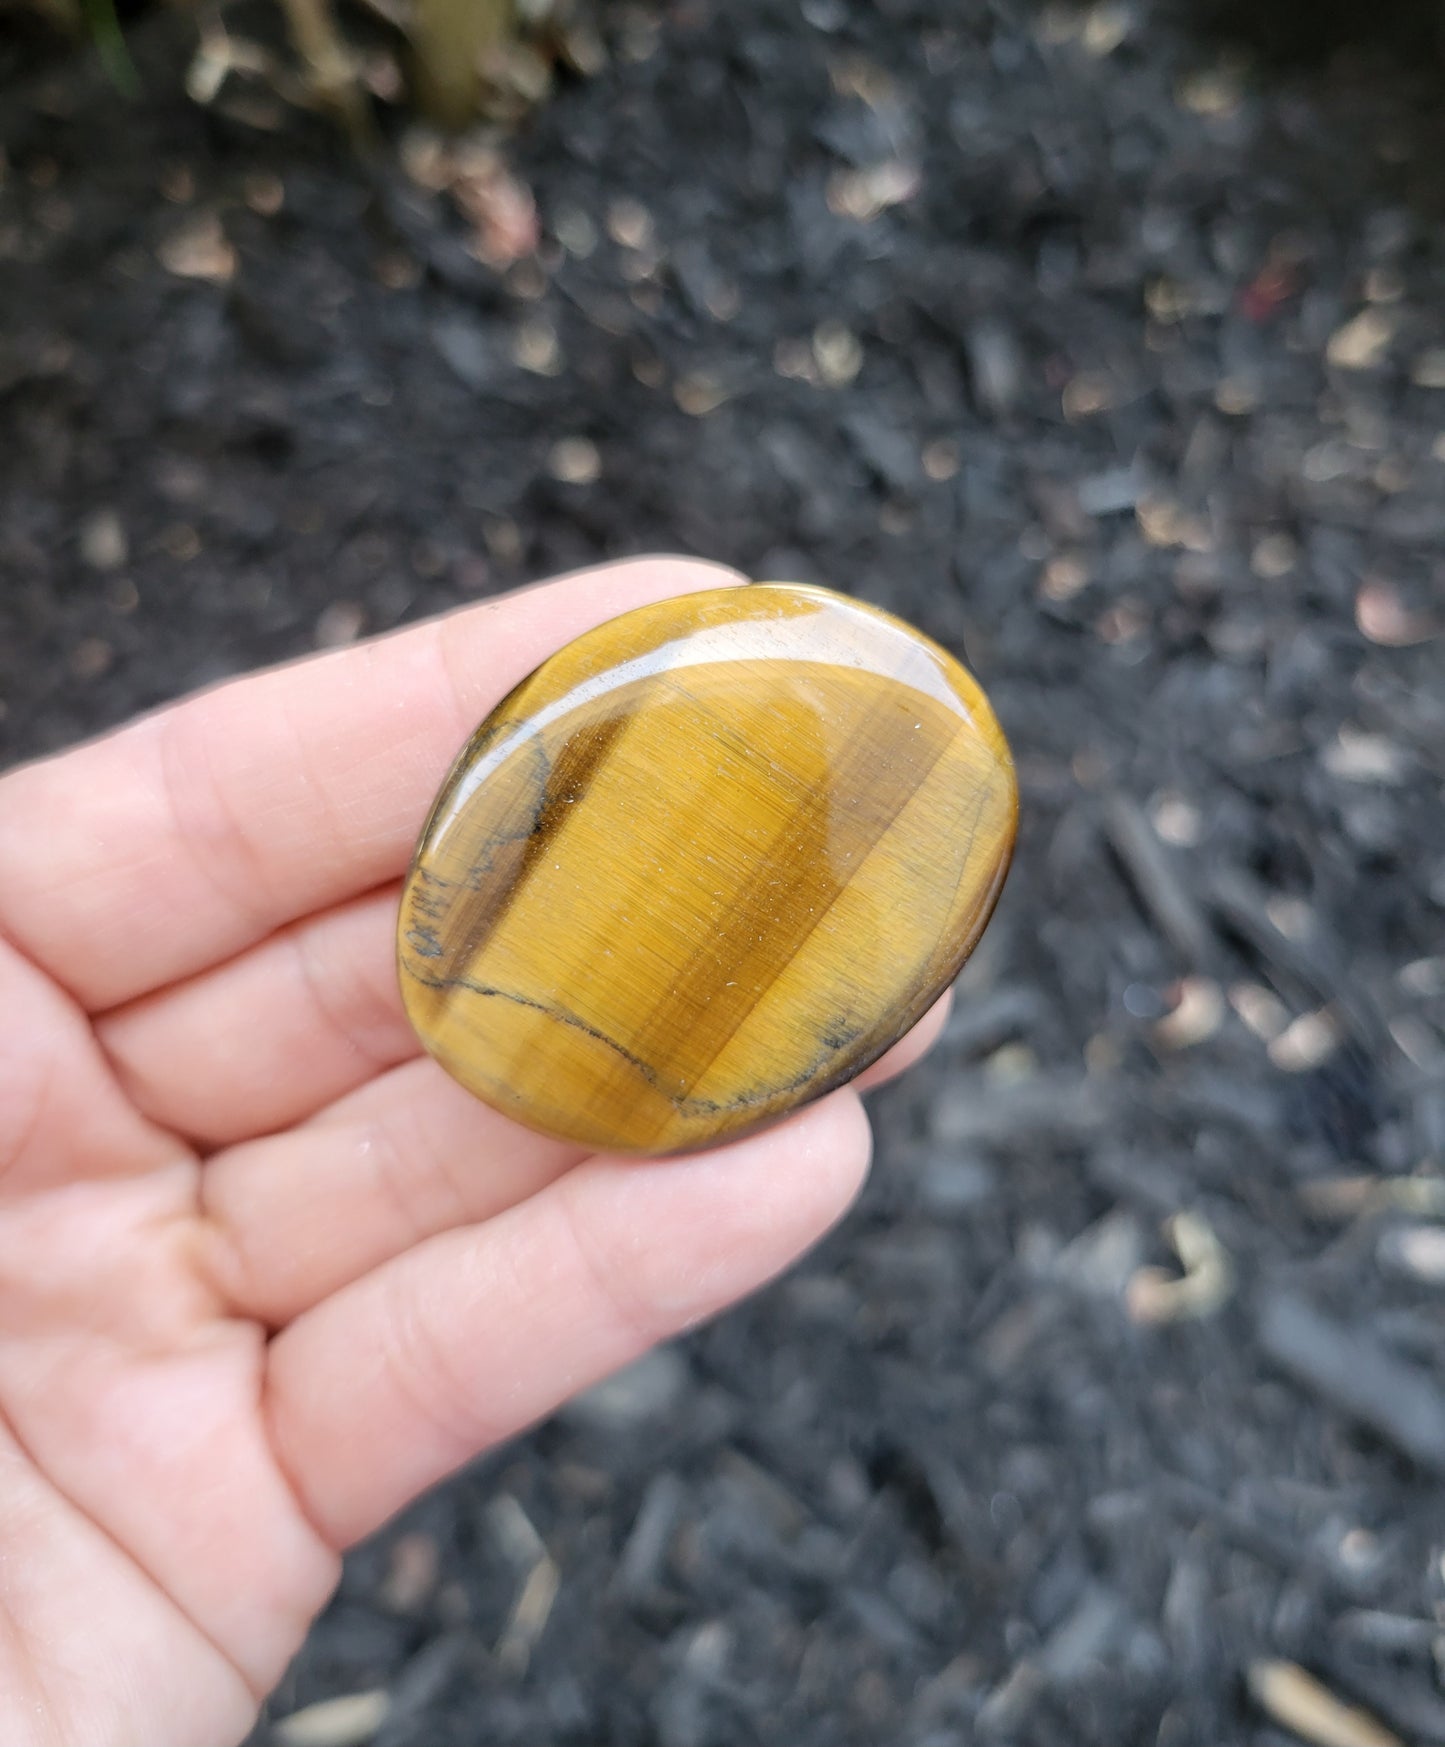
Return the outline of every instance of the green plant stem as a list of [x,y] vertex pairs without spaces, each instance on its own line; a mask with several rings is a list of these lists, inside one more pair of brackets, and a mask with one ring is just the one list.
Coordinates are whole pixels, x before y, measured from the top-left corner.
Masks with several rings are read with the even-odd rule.
[[138,73],[125,41],[113,0],[80,0],[80,7],[102,65],[112,84],[126,97],[134,99],[140,95],[141,86]]

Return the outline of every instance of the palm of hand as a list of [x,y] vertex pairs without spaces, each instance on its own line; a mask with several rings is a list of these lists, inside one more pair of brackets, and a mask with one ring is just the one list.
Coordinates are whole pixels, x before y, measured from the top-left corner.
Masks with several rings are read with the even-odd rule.
[[[334,1584],[340,1553],[427,1485],[662,1337],[697,1321],[775,1273],[843,1211],[867,1164],[867,1129],[853,1088],[836,1094],[768,1133],[686,1161],[613,1161],[526,1132],[463,1095],[417,1050],[401,1016],[390,955],[396,884],[427,801],[453,750],[489,705],[557,643],[632,605],[722,580],[708,567],[652,560],[576,578],[334,657],[239,683],[0,783],[0,1738],[7,1742],[206,1744],[242,1735]],[[935,1018],[864,1077],[873,1084],[920,1052]]]

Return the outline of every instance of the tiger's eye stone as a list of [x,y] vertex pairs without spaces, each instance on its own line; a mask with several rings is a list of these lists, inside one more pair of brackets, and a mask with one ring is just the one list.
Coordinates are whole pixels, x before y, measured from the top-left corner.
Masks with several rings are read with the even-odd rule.
[[405,886],[399,920],[400,979],[408,1016],[428,1051],[472,1093],[530,1127],[595,1148],[658,1155],[740,1136],[853,1077],[909,1029],[954,977],[987,923],[1009,868],[1018,800],[1009,749],[983,691],[955,658],[896,618],[821,588],[772,584],[702,592],[633,611],[585,635],[550,658],[495,708],[466,745],[437,797]]

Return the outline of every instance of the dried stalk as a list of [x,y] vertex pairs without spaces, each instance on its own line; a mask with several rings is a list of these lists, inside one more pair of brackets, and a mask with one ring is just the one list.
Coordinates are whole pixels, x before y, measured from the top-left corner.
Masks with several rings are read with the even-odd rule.
[[413,48],[416,59],[419,101],[424,110],[441,126],[459,129],[475,118],[478,106],[482,66],[488,55],[508,39],[514,27],[514,0],[414,0]]
[[328,0],[283,0],[293,41],[304,66],[309,86],[317,99],[339,116],[355,144],[364,144],[370,136],[370,116],[357,80],[355,65],[339,31]]

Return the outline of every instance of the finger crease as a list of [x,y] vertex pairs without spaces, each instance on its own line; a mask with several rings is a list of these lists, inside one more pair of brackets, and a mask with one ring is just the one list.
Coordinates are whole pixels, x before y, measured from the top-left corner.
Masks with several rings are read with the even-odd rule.
[[13,1416],[0,1403],[0,1423],[25,1461],[64,1504],[90,1525],[126,1561],[132,1566],[160,1597],[220,1659],[235,1675],[254,1704],[259,1707],[265,1700],[268,1689],[255,1683],[240,1664],[168,1589],[133,1550],[129,1548],[91,1511],[83,1505],[40,1463],[20,1432]]
[[349,991],[355,998],[343,1000],[331,990],[328,978],[321,974],[316,963],[315,949],[305,928],[298,928],[289,935],[288,941],[307,996],[323,1021],[373,1073],[391,1065],[392,1058],[383,1050],[365,1040],[365,1034],[373,1025],[368,1009],[374,1005],[363,991]]
[[396,1210],[406,1230],[410,1244],[432,1235],[429,1223],[419,1215],[413,1194],[405,1186],[411,1175],[408,1156],[396,1139],[384,1118],[377,1117],[365,1125],[361,1144],[371,1162],[374,1179],[380,1190]]
[[469,1380],[459,1374],[433,1324],[415,1300],[415,1291],[405,1274],[394,1275],[388,1295],[393,1312],[384,1318],[383,1363],[398,1394],[418,1415],[465,1455],[496,1440],[497,1430],[486,1425],[471,1403],[475,1390]]
[[649,1315],[643,1307],[628,1298],[620,1288],[613,1269],[605,1263],[589,1235],[574,1203],[575,1198],[569,1186],[573,1180],[570,1176],[559,1180],[555,1198],[560,1218],[584,1272],[621,1329],[642,1351],[653,1346],[665,1331],[658,1327],[656,1315]]
[[[159,767],[165,804],[172,820],[174,838],[197,873],[235,916],[255,933],[271,925],[264,895],[266,884],[263,864],[250,838],[231,809],[205,755],[202,737],[195,734],[194,741],[203,748],[201,759],[191,770],[200,769],[204,801],[183,798],[197,786],[194,774],[184,775],[179,730],[185,726],[186,711],[171,711],[155,719]],[[235,861],[242,866],[239,880],[221,872]]]

